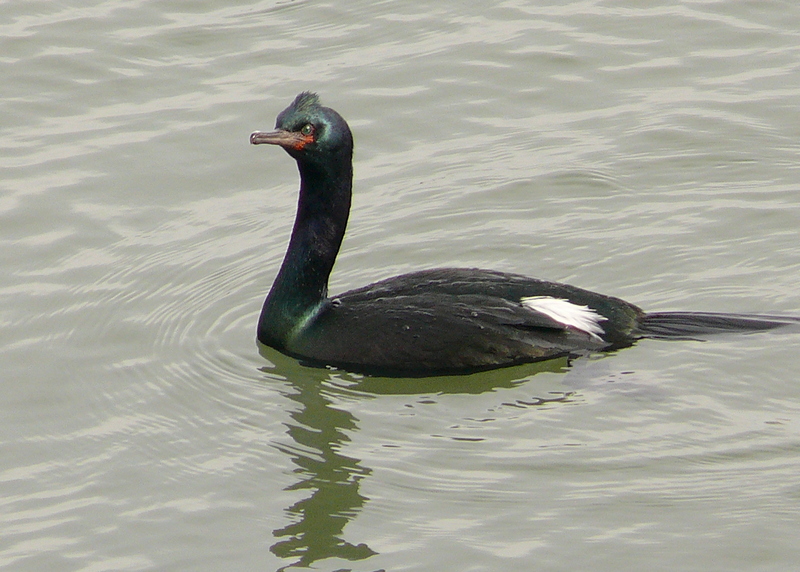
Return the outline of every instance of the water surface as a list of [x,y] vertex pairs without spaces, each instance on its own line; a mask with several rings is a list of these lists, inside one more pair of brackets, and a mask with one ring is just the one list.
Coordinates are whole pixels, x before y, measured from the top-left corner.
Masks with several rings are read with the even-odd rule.
[[0,337],[0,566],[16,570],[532,570],[789,570],[800,560],[800,388],[797,335],[753,335],[706,342],[646,342],[608,357],[518,367],[466,377],[387,381],[304,367],[269,350],[262,356],[254,341],[257,314],[285,250],[296,200],[297,176],[293,162],[278,149],[248,146],[249,132],[266,128],[299,91],[312,89],[348,119],[356,137],[356,191],[349,230],[330,288],[336,292],[402,271],[444,265],[488,267],[562,281],[631,300],[647,309],[800,313],[800,252],[797,247],[800,119],[800,7],[771,0],[756,3],[510,2],[470,7],[461,3],[109,2],[7,2],[0,5],[0,242]]

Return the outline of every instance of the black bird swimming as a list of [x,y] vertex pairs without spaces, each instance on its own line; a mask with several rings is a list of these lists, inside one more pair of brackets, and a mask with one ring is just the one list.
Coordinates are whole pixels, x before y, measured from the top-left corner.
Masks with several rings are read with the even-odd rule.
[[328,280],[345,232],[351,202],[353,137],[346,121],[335,111],[320,104],[318,95],[304,91],[277,117],[275,132],[252,132],[250,143],[281,145],[297,162],[301,180],[296,218],[285,258],[263,306],[257,333],[258,341],[311,365],[336,367],[351,371],[384,375],[422,376],[471,372],[596,351],[606,351],[629,346],[641,338],[691,339],[714,333],[762,331],[800,322],[800,318],[769,316],[673,312],[648,314],[629,302],[567,285],[492,270],[447,268],[425,270],[394,277],[332,297],[327,294]]

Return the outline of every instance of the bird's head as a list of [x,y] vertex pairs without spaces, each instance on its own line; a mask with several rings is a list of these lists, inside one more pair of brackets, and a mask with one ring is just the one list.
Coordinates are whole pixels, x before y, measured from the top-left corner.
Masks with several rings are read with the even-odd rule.
[[256,131],[250,135],[251,144],[270,144],[282,146],[298,162],[309,163],[324,163],[344,154],[348,161],[352,156],[353,141],[351,132],[345,120],[334,110],[321,105],[316,93],[304,92],[298,95],[292,103],[277,116],[275,131],[267,132]]

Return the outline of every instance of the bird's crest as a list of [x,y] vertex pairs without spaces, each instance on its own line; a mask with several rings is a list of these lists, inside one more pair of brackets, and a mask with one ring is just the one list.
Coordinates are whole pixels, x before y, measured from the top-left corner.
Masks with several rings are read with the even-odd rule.
[[316,107],[320,105],[319,96],[315,93],[307,91],[304,91],[297,96],[291,106],[297,111],[302,111],[312,107]]

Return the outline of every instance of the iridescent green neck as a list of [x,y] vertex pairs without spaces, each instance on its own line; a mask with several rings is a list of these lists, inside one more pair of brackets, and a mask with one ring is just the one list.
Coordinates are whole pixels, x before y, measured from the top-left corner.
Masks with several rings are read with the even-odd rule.
[[352,184],[352,163],[350,154],[345,157],[336,157],[322,165],[298,161],[301,183],[297,212],[291,238],[282,265],[264,304],[258,326],[258,340],[273,347],[288,348],[295,337],[312,321],[327,296],[327,283],[344,235],[349,213]]

